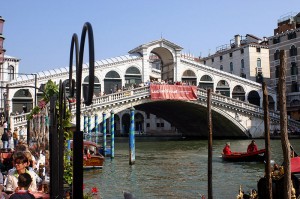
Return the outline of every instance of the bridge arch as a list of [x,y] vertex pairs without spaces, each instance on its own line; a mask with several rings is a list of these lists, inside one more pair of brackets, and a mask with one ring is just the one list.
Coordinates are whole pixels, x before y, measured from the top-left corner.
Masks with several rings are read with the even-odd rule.
[[206,75],[201,76],[200,80],[198,84],[198,88],[200,88],[205,89],[205,90],[210,88],[210,90],[211,88],[213,93],[214,91],[214,83],[213,79],[210,75],[204,74]]
[[32,92],[31,89],[18,89],[14,94],[12,100],[12,114],[16,114],[17,113],[19,114],[23,112],[27,113],[28,112],[33,108],[33,100],[32,96],[33,96],[31,92]]
[[142,81],[142,77],[141,72],[139,68],[135,66],[131,66],[129,67],[128,67],[125,73],[125,87],[128,87],[133,85],[137,85],[141,83]]
[[[94,95],[96,96],[100,96],[101,94],[101,84],[99,78],[96,76],[94,76]],[[90,76],[86,76],[83,81],[82,84],[82,94],[84,98],[84,99],[88,99],[86,97],[88,93],[89,77]]]
[[196,86],[197,84],[197,77],[194,71],[190,69],[188,69],[184,71],[181,78],[182,83],[186,83],[188,85],[192,85]]
[[245,101],[246,97],[245,96],[246,93],[243,87],[244,86],[238,85],[237,85],[233,88],[232,93],[232,98],[237,99],[243,101]]
[[225,80],[221,80],[217,83],[216,92],[216,93],[220,93],[220,94],[225,96],[230,97],[230,88],[229,83]]
[[253,90],[249,92],[248,97],[248,102],[255,105],[260,106],[260,99],[261,101],[259,93],[256,91]]
[[158,56],[158,57],[161,61],[161,67],[160,65],[161,75],[161,80],[165,80],[166,82],[170,81],[172,82],[176,81],[175,74],[175,63],[174,56],[175,54],[174,49],[171,48],[166,45],[166,46],[161,47],[163,46],[156,47],[158,46],[154,46],[151,48],[149,48],[150,54],[152,53]]
[[110,71],[106,73],[104,80],[104,93],[109,94],[115,92],[118,88],[122,86],[122,79],[118,72],[117,72],[114,70],[110,70]]

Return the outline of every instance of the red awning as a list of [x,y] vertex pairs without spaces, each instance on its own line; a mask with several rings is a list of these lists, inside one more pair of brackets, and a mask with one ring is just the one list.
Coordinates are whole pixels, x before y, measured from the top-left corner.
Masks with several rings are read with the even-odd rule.
[[291,158],[291,173],[296,173],[300,172],[300,157],[293,157],[295,158]]

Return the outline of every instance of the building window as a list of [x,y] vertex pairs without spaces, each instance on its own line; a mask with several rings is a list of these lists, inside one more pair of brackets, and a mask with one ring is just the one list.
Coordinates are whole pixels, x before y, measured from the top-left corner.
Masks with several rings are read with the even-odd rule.
[[160,123],[160,127],[164,127],[164,123]]
[[220,55],[220,62],[223,58],[222,55],[221,57]]
[[160,124],[162,123],[156,123],[156,127],[160,127]]
[[229,57],[232,57],[232,53],[229,53]]
[[150,127],[150,123],[146,123],[146,127],[149,128]]
[[281,43],[280,42],[280,37],[276,38],[273,38],[273,44]]
[[242,59],[241,62],[241,68],[244,69],[244,59]]
[[289,51],[290,56],[297,56],[297,48],[293,45],[292,45]]
[[297,37],[296,32],[292,32],[294,33],[290,33],[287,35],[288,39],[289,40],[293,39]]
[[232,74],[233,70],[233,64],[234,63],[230,62],[230,71]]
[[298,75],[298,71],[297,64],[293,62],[292,64],[291,62],[292,67],[291,65],[291,75]]
[[220,68],[220,70],[224,71],[223,70],[223,65],[221,65]]
[[204,65],[206,65],[206,60],[204,60]]
[[213,64],[214,61],[214,58],[211,59]]
[[257,67],[260,68],[261,68],[261,59],[259,58],[257,58]]
[[8,68],[8,74],[9,72],[8,76],[8,80],[10,81],[14,79],[14,68],[11,64]]
[[274,67],[276,68],[275,71],[275,78],[279,78],[279,66]]
[[245,53],[244,52],[244,49],[243,48],[240,50],[241,54]]
[[150,119],[150,113],[148,111],[146,114],[147,119]]
[[256,52],[261,52],[261,50],[258,46],[256,49]]
[[278,60],[280,56],[280,51],[278,50],[276,50],[274,54],[274,60]]

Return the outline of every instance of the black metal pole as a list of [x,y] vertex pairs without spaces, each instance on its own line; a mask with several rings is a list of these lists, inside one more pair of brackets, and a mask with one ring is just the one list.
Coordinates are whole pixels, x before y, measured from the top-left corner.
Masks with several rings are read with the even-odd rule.
[[36,90],[37,86],[37,74],[33,74],[35,77],[35,91],[34,95],[35,99],[34,98],[35,101],[34,105],[36,108],[37,104],[37,90],[36,92],[37,88]]
[[[81,102],[81,94],[82,70],[84,50],[85,42],[86,32],[88,32],[89,50],[89,85],[88,94],[87,98],[84,103],[88,106],[91,105],[93,96],[94,86],[94,61],[95,63],[94,54],[94,40],[92,28],[91,23],[85,23],[82,31],[80,47],[79,54],[78,51],[78,38],[76,34],[73,34],[71,45],[70,59],[69,72],[69,83],[71,88],[74,88],[74,85],[72,85],[72,76],[73,52],[75,46],[76,64],[76,131],[73,136],[73,187],[72,192],[73,190],[72,197],[75,198],[83,198],[83,188],[82,190],[83,182],[83,132],[80,131],[80,122],[81,116],[80,118],[81,110],[80,112]],[[73,98],[74,90],[70,92]]]

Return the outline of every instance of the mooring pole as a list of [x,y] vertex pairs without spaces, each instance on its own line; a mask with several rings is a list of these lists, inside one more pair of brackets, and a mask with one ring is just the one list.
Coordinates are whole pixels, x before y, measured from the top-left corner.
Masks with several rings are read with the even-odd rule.
[[212,199],[213,198],[212,185],[212,123],[211,106],[211,89],[208,89],[207,92],[207,111],[208,129],[208,199]]
[[287,69],[286,62],[286,58],[285,51],[281,49],[280,54],[280,59],[279,80],[278,86],[279,90],[279,97],[280,119],[280,127],[281,141],[283,153],[284,161],[284,188],[283,186],[284,194],[284,199],[287,199],[291,197],[291,181],[290,154],[291,156],[290,149],[290,144],[289,142],[287,129],[288,127],[287,117],[286,98],[286,67]]
[[129,146],[130,152],[129,159],[130,157],[129,161],[129,164],[132,165],[135,163],[135,123],[134,114],[135,110],[132,106],[131,108],[130,111],[130,124],[129,141]]
[[262,85],[263,93],[263,98],[264,116],[264,121],[265,135],[265,139],[266,157],[265,171],[266,175],[266,183],[267,197],[269,197],[265,199],[272,199],[272,187],[271,168],[270,162],[271,158],[271,154],[270,139],[270,127],[269,108],[268,93],[266,84],[264,81]]
[[103,115],[103,126],[102,124],[103,128],[102,130],[103,134],[103,155],[105,158],[106,154],[106,152],[107,148],[106,150],[107,146],[106,148],[107,144],[107,138],[106,123],[106,113],[104,110]]
[[95,119],[94,117],[95,121],[95,133],[96,139],[95,137],[95,141],[98,145],[98,141],[99,129],[98,127],[99,123],[98,114],[95,114]]
[[114,112],[115,111],[111,110],[111,158],[114,158],[114,141],[115,143],[114,136],[115,132],[114,123]]

